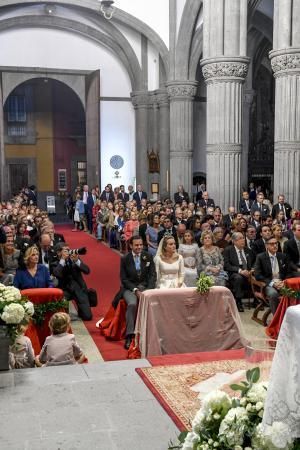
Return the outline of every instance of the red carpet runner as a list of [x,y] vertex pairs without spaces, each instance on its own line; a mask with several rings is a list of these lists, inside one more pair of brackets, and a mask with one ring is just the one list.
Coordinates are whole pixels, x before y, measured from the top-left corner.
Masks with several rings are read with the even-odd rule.
[[85,277],[88,287],[96,289],[98,296],[98,307],[92,308],[93,314],[93,320],[89,322],[84,323],[105,361],[118,360],[126,359],[127,355],[127,351],[123,348],[124,341],[107,341],[100,333],[99,329],[95,327],[96,322],[106,313],[113,299],[119,288],[119,274],[120,256],[115,252],[104,245],[98,242],[88,234],[84,232],[71,232],[71,225],[55,225],[56,232],[63,234],[68,245],[73,249],[85,246],[87,249],[87,254],[82,257],[85,263],[91,268],[91,274]]

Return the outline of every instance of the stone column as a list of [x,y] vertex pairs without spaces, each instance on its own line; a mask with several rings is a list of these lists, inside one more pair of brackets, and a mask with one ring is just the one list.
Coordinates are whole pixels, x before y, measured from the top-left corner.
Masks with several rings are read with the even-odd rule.
[[158,138],[158,146],[160,162],[160,198],[162,199],[166,198],[170,196],[170,188],[169,184],[170,170],[170,119],[169,100],[168,96],[167,91],[163,90],[156,90],[156,99],[159,109],[159,122],[158,129],[159,127]]
[[5,166],[5,159],[4,138],[4,123],[3,98],[2,83],[0,83],[0,197],[3,201],[7,199],[7,193],[6,184],[5,182],[8,176],[7,173]]
[[294,2],[291,0],[275,0],[274,7],[274,38],[273,40],[274,50],[270,52],[271,63],[275,79],[275,115],[274,158],[274,200],[280,192],[285,195],[288,202],[294,207],[300,208],[300,106],[299,101],[300,79],[300,11],[299,2]]
[[204,78],[207,85],[207,187],[209,194],[221,208],[224,212],[229,206],[237,206],[240,196],[241,172],[242,134],[242,85],[248,72],[249,59],[246,55],[247,17],[247,0],[234,0],[227,2],[220,0],[204,0],[203,59],[201,63]]
[[150,194],[149,190],[148,175],[148,157],[147,153],[148,147],[148,113],[149,97],[147,91],[136,91],[131,93],[132,101],[135,111],[135,119],[136,141],[136,184],[141,184],[146,191]]
[[246,89],[248,90],[244,90],[243,116],[242,142],[243,143],[241,161],[241,187],[247,189],[248,185],[248,162],[250,139],[251,113],[254,97],[255,99],[255,90],[251,89]]
[[193,101],[198,83],[194,81],[174,81],[167,83],[167,89],[170,100],[170,194],[173,198],[179,184],[183,185],[185,190],[191,195],[192,193],[192,185],[193,139]]

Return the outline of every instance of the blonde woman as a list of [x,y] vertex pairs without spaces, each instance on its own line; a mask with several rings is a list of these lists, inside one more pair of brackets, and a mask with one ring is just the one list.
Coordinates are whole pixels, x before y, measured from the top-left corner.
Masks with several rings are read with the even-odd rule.
[[44,288],[53,287],[53,283],[50,277],[49,269],[43,264],[38,264],[39,256],[39,249],[35,245],[28,248],[25,253],[24,257],[24,261],[25,267],[17,270],[13,281],[14,286],[21,290],[25,289],[36,288]]
[[185,274],[183,256],[177,253],[175,240],[172,235],[166,234],[161,240],[154,260],[157,274],[157,279],[156,288],[178,288],[185,287],[184,282],[184,276]]

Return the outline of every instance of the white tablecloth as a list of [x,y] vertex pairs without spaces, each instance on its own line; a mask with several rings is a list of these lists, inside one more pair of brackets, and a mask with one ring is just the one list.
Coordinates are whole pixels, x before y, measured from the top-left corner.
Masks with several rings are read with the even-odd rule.
[[300,305],[289,307],[286,312],[284,320],[279,333],[278,341],[272,365],[263,421],[263,430],[268,431],[268,427],[275,422],[281,422],[285,424],[286,428],[281,437],[282,441],[282,447],[284,447],[290,438],[300,438]]

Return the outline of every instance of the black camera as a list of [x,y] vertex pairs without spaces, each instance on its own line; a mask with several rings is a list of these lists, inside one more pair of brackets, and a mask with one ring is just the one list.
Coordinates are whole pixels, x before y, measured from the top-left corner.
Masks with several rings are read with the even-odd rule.
[[75,255],[85,255],[87,251],[86,247],[83,247],[75,249],[71,249],[70,248],[69,253],[70,256]]

